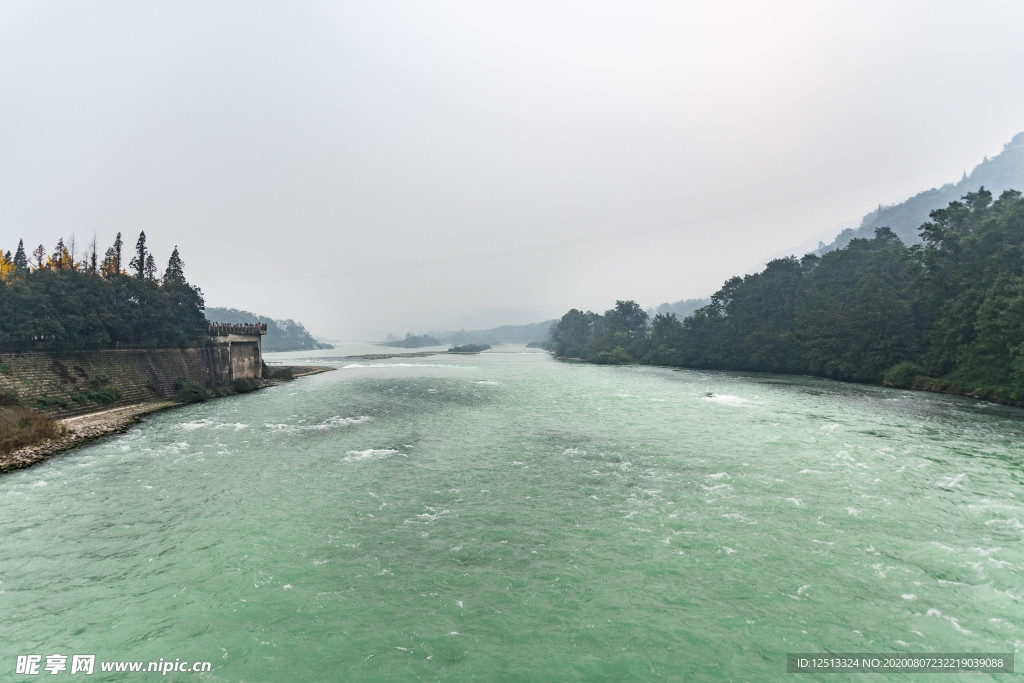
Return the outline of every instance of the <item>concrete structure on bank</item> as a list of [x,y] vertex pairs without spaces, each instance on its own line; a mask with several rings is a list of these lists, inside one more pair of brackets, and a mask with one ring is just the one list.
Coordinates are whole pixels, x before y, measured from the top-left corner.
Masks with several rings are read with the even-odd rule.
[[252,324],[240,323],[224,323],[210,322],[211,341],[218,346],[227,345],[229,355],[228,380],[243,378],[261,379],[263,375],[262,346],[262,335],[267,334],[267,325],[259,323]]

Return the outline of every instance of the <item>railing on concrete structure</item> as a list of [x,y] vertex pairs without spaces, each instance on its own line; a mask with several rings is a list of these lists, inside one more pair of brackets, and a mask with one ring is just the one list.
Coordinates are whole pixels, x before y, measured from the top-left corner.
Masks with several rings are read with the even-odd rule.
[[267,324],[263,323],[229,323],[211,322],[209,328],[209,332],[211,336],[226,336],[231,334],[246,335],[262,335],[267,334]]

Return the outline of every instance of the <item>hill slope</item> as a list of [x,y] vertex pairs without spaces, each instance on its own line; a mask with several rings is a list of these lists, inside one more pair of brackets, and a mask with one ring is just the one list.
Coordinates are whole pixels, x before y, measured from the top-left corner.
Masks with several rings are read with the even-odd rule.
[[919,227],[929,220],[930,211],[941,208],[982,186],[997,198],[1004,190],[1024,187],[1024,131],[1013,137],[1000,154],[991,159],[986,159],[956,183],[948,183],[940,187],[921,192],[899,204],[879,207],[875,211],[864,216],[860,226],[842,231],[831,244],[819,249],[817,253],[821,254],[845,247],[854,238],[873,239],[877,227],[888,227],[907,245],[921,242],[918,232]]

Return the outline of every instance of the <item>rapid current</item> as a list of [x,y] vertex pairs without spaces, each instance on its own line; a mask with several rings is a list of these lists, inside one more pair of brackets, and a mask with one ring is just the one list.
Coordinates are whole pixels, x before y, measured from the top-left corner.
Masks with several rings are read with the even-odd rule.
[[[97,660],[210,661],[210,673],[173,673],[164,680],[486,680],[783,679],[787,652],[1024,652],[1024,411],[963,399],[805,378],[569,363],[518,345],[478,354],[354,361],[342,350],[267,355],[272,362],[331,365],[337,370],[248,394],[156,413],[128,432],[0,478],[0,677],[9,681],[18,655],[94,654]],[[154,674],[102,673],[98,667],[89,680],[155,680]],[[78,680],[44,672],[23,680]]]

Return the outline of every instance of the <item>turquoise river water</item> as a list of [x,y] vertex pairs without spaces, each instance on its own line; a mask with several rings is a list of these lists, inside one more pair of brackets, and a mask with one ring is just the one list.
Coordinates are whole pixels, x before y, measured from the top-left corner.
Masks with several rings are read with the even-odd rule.
[[343,359],[344,350],[270,355],[275,362],[332,364],[337,370],[250,394],[158,413],[128,432],[0,479],[0,680],[154,680],[157,674],[105,673],[14,676],[17,655],[94,654],[98,660],[211,661],[209,673],[171,673],[164,680],[253,681],[358,680],[773,680],[786,678],[786,652],[1022,652],[1024,628],[1024,411],[963,399],[799,378],[564,363],[524,347],[506,346],[479,355],[370,360]]

